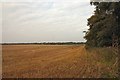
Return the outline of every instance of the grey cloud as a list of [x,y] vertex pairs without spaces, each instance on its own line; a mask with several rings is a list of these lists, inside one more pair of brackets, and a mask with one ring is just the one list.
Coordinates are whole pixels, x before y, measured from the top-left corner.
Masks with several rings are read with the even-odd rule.
[[3,9],[3,25],[3,42],[30,42],[39,41],[37,42],[44,41],[86,41],[83,39],[83,35],[82,31],[84,30],[87,30],[87,19],[92,13],[94,9],[94,7],[89,6],[89,2],[82,2],[78,1],[68,2],[60,1],[58,2],[54,0],[51,1],[46,2],[42,1],[44,2],[22,3],[15,3],[17,2],[11,3],[4,3]]

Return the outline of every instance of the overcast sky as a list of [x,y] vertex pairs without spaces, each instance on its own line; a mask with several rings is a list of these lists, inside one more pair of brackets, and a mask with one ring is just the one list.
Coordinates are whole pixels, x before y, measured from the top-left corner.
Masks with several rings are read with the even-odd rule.
[[49,42],[64,41],[85,41],[83,37],[84,36],[83,31],[88,29],[87,24],[87,18],[88,18],[93,14],[94,8],[94,7],[90,5],[89,1],[83,2],[79,0],[72,0],[68,1],[64,0],[42,0],[38,2],[36,2],[32,0],[32,2],[6,2],[2,3],[2,7],[1,6],[0,8],[2,8],[2,19],[3,24],[2,35],[2,40],[4,43],[7,42],[41,42],[45,41]]

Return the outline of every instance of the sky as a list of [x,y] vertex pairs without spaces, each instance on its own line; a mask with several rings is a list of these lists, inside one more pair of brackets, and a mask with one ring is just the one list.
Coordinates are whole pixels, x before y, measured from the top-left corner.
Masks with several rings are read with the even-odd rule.
[[[2,43],[2,4],[0,3],[0,43]],[[0,48],[0,49],[2,49]],[[1,47],[1,46],[0,46]]]
[[2,10],[2,41],[3,43],[12,42],[22,43],[23,42],[69,42],[67,41],[74,42],[76,41],[83,42],[86,40],[82,37],[84,37],[84,35],[83,31],[88,31],[86,30],[90,27],[87,26],[87,19],[93,14],[94,10],[94,6],[91,6],[88,0],[87,1],[75,0],[44,0],[38,1],[32,0],[28,2],[27,0],[16,0],[10,1],[8,0],[8,2],[2,2],[2,8],[0,5],[0,7]]

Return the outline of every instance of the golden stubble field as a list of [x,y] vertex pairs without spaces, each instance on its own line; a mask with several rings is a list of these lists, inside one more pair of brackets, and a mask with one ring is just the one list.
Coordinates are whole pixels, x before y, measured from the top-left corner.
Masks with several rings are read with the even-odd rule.
[[112,63],[113,62],[109,63],[111,61],[105,61],[104,56],[100,54],[98,54],[97,50],[91,51],[86,51],[86,48],[85,50],[84,45],[3,45],[2,48],[3,48],[2,53],[3,58],[2,62],[2,72],[3,78],[87,78],[91,77],[91,78],[110,77],[115,77],[117,69],[116,71],[115,68],[113,70]]

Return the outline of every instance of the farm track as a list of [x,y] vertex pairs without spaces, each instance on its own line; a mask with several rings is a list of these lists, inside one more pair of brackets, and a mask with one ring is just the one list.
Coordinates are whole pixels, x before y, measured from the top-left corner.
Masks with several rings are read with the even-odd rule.
[[[98,62],[96,62],[100,60],[100,58],[96,58],[97,55],[90,55],[89,54],[90,58],[86,58],[89,57],[86,55],[88,55],[83,45],[77,45],[79,46],[71,45],[70,46],[64,45],[61,46],[57,45],[58,46],[50,45],[3,45],[3,67],[3,77],[6,78],[17,78],[15,77],[24,78],[62,78],[74,78],[72,77],[79,78],[84,78],[88,77],[92,78],[97,77],[101,77],[102,73],[100,72],[108,71],[106,66],[102,64],[98,64]],[[95,60],[97,61],[94,61]]]

